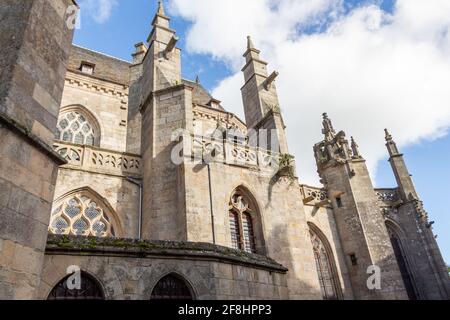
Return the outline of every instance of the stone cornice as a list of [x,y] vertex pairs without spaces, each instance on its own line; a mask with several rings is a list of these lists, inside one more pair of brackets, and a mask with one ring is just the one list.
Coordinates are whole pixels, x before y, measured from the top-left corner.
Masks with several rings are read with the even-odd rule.
[[52,147],[42,140],[37,136],[32,133],[26,128],[16,121],[7,115],[0,111],[0,127],[2,123],[3,124],[15,132],[23,137],[32,145],[41,151],[49,157],[58,165],[62,165],[67,164],[67,161],[56,152],[54,151]]
[[202,118],[213,117],[215,118],[226,119],[227,123],[229,124],[233,124],[240,128],[242,130],[248,131],[245,123],[238,117],[234,114],[230,112],[224,111],[226,110],[212,109],[211,107],[195,104],[194,105],[193,112],[195,117],[196,116],[201,119]]
[[107,93],[115,96],[119,96],[123,97],[128,96],[129,85],[104,79],[83,73],[77,70],[70,70],[70,68],[66,74],[65,82],[92,91]]
[[49,235],[47,242],[46,255],[77,255],[118,256],[122,257],[171,259],[175,258],[184,259],[216,261],[241,265],[282,273],[286,273],[289,270],[269,257],[249,253],[242,251],[207,243],[168,241],[151,241],[128,239],[106,238],[81,237]]

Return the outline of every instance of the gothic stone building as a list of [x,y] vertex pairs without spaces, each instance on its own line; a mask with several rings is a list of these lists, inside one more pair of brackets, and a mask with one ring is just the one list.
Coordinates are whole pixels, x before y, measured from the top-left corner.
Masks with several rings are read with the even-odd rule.
[[[267,66],[249,37],[242,91],[246,123],[228,111],[197,82],[181,79],[181,51],[176,47],[177,39],[161,4],[153,21],[147,44],[138,44],[131,63],[70,44],[73,32],[63,23],[72,0],[33,0],[20,2],[5,0],[0,5],[1,22],[0,51],[1,78],[0,91],[0,298],[9,299],[326,299],[450,299],[449,277],[426,214],[401,154],[390,134],[386,130],[386,144],[398,187],[391,189],[374,189],[364,160],[355,141],[348,142],[344,131],[336,132],[327,114],[323,115],[323,139],[313,147],[322,186],[312,187],[299,183],[289,151],[275,83],[276,72],[269,74]],[[70,290],[67,285],[68,272],[78,267],[81,275],[81,288]],[[374,288],[366,283],[372,272],[380,272],[380,287]]]

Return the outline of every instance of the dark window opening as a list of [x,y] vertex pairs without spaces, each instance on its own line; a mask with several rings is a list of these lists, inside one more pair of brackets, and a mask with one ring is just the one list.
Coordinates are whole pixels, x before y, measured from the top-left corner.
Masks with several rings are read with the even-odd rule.
[[404,254],[401,243],[399,239],[395,233],[388,227],[390,238],[393,248],[394,252],[401,274],[407,294],[410,300],[417,300],[417,296],[414,288],[413,281],[410,274],[409,269],[408,263]]
[[94,72],[95,68],[95,64],[94,64],[87,62],[82,62],[80,67],[80,71],[87,74],[92,75]]
[[357,258],[355,254],[350,254],[350,259],[353,266],[359,265],[358,264]]
[[67,280],[71,275],[67,276],[56,285],[52,290],[47,299],[48,300],[103,300],[105,299],[103,291],[97,281],[92,277],[86,273],[82,272],[81,275],[81,289],[69,289],[67,285]]
[[343,203],[341,197],[336,197],[336,201],[338,208],[342,208],[343,207]]
[[189,288],[184,281],[173,275],[168,275],[161,279],[157,284],[153,290],[151,297],[152,300],[193,300],[191,292]]
[[327,249],[324,241],[314,231],[310,229],[310,234],[315,258],[316,268],[318,274],[323,300],[338,300],[340,290],[338,277],[333,266],[333,255]]

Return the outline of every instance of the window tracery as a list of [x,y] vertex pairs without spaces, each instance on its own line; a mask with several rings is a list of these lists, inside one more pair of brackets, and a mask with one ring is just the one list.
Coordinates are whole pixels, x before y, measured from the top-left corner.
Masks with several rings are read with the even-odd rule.
[[77,111],[71,111],[62,115],[59,120],[57,126],[59,140],[72,143],[84,145],[90,145],[94,146],[98,142],[97,139],[96,132],[97,130],[93,124],[88,120],[86,116],[81,113]]
[[50,233],[58,235],[75,235],[84,236],[107,237],[114,237],[115,233],[114,228],[108,216],[100,205],[88,196],[84,195],[73,195],[54,209],[52,213],[49,229]]
[[333,258],[327,249],[324,243],[317,233],[310,228],[310,235],[313,247],[314,254],[317,272],[319,277],[319,281],[323,298],[325,300],[335,300],[339,299],[338,279],[336,274],[332,265]]
[[256,248],[254,226],[254,220],[255,213],[253,208],[251,208],[250,201],[247,196],[237,190],[231,198],[229,212],[229,219],[231,238],[231,243],[233,248],[243,250],[252,253],[256,253]]

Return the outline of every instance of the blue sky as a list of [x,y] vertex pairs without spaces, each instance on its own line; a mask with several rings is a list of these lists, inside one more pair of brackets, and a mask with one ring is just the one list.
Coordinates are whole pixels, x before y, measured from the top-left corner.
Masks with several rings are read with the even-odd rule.
[[[423,200],[431,220],[437,221],[433,228],[438,237],[438,242],[443,252],[445,260],[450,264],[450,214],[446,200],[450,199],[450,138],[446,132],[448,126],[444,125],[438,133],[418,135],[406,134],[402,137],[403,131],[412,124],[400,118],[391,125],[402,139],[400,144],[419,193]],[[151,30],[150,23],[156,9],[156,1],[148,0],[112,0],[111,12],[101,22],[96,17],[95,10],[86,6],[94,0],[81,0],[82,11],[81,20],[81,29],[76,31],[74,42],[79,45],[130,61],[135,43],[145,40]],[[231,58],[221,52],[205,49],[199,45],[195,46],[195,33],[189,34],[196,22],[193,16],[179,5],[178,10],[169,10],[172,20],[172,26],[181,38],[179,45],[183,50],[183,78],[194,79],[198,74],[203,85],[209,90],[226,95],[227,90],[223,89],[225,80],[237,75],[239,81],[241,81],[235,66],[230,63]],[[392,187],[396,185],[386,156],[379,152],[373,158],[373,173],[378,187]],[[395,10],[395,0],[373,1],[347,0],[344,3],[345,12],[343,16],[349,16],[358,7],[374,4],[384,12],[392,14]],[[368,137],[365,145],[364,132],[351,122],[347,122],[336,113],[337,122],[359,134],[363,139],[360,143],[362,152],[370,153],[372,142]],[[302,32],[310,36],[324,31],[328,26],[317,28],[318,24],[314,21],[309,24],[304,25],[296,36],[302,37]],[[309,153],[308,157],[312,159],[311,143],[307,146],[299,147],[299,149]],[[380,151],[384,143],[381,131],[377,147]],[[316,118],[319,125],[322,110],[318,109]],[[290,141],[296,140],[294,134],[291,129]],[[450,107],[450,100],[439,102]],[[270,46],[267,46],[266,55],[271,56]],[[257,42],[264,44],[264,38],[257,38]],[[216,37],[207,32],[201,36]],[[279,83],[279,91],[283,91],[282,81]],[[288,127],[298,127],[295,123],[290,125],[287,119]],[[305,171],[300,163],[299,173]],[[441,124],[437,116],[436,126]],[[242,53],[245,45],[244,38],[242,44]],[[227,30],[227,25],[223,25],[223,29]],[[222,101],[224,96],[217,96]],[[433,113],[433,107],[428,111]],[[287,104],[292,103],[286,99]],[[308,43],[313,42],[313,37]],[[301,97],[296,97],[303,102]],[[411,113],[417,112],[411,109]],[[383,96],[383,92],[378,93]],[[370,110],[360,110],[365,112]],[[313,137],[318,137],[320,133]]]

